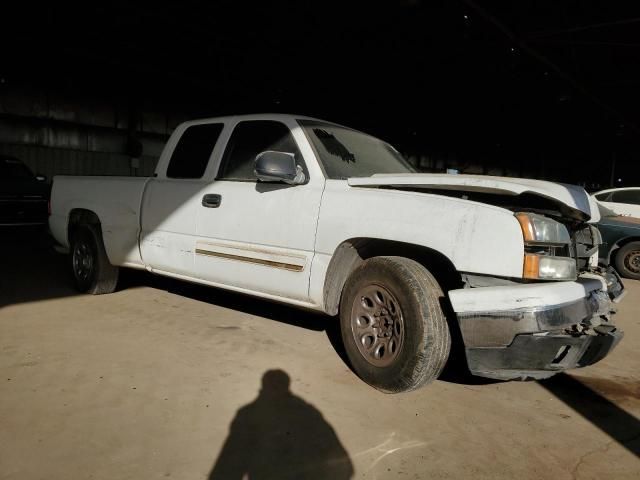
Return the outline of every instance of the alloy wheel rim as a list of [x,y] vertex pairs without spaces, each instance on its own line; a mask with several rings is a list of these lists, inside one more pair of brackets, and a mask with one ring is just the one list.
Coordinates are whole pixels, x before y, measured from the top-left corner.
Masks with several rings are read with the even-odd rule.
[[89,247],[86,243],[82,242],[76,244],[74,247],[72,260],[73,262],[73,267],[76,278],[83,281],[88,279],[93,269],[93,256]]
[[403,317],[399,302],[389,290],[379,284],[371,284],[361,288],[357,293],[354,299],[351,312],[351,330],[359,352],[367,362],[375,366],[382,367],[390,365],[397,357],[402,349],[405,329]]

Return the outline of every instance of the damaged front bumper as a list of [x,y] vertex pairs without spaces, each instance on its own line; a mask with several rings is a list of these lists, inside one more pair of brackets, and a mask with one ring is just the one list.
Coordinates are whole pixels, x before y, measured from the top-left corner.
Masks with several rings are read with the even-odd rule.
[[611,321],[615,303],[621,299],[624,290],[617,274],[611,269],[599,275],[585,274],[574,282],[556,282],[459,289],[449,292],[451,302],[458,319],[470,371],[475,375],[499,379],[532,378],[545,378],[563,370],[590,365],[602,359],[617,345],[623,334]]

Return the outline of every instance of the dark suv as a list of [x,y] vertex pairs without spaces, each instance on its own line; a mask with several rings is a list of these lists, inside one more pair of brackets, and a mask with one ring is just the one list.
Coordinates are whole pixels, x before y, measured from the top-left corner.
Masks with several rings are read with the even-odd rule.
[[50,187],[46,182],[46,177],[34,175],[31,171],[23,162],[16,158],[8,156],[0,155],[0,226],[46,225],[48,217],[48,203],[50,191]]

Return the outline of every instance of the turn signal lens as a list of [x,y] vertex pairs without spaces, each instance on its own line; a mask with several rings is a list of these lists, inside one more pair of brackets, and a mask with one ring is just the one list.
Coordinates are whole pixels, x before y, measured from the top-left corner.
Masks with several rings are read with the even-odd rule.
[[525,254],[524,260],[523,277],[530,279],[538,279],[539,268],[539,264],[540,256],[537,255]]
[[516,217],[520,225],[522,230],[523,236],[525,242],[529,242],[534,241],[535,235],[534,236],[533,226],[528,215],[524,213],[517,213]]

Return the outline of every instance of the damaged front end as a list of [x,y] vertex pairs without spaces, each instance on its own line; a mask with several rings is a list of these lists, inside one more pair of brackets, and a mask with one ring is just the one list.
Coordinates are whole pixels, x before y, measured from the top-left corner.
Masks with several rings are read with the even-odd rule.
[[[475,375],[499,379],[545,378],[563,370],[591,365],[605,357],[621,339],[623,334],[613,323],[611,318],[622,291],[621,283],[613,270],[608,270],[600,278],[594,274],[580,277],[576,282],[566,282],[551,284],[518,285],[463,289],[450,292],[464,341],[469,369]],[[482,305],[501,304],[506,308],[485,310]]]
[[521,274],[515,278],[494,277],[484,272],[460,272],[465,288],[448,291],[451,304],[458,319],[470,370],[475,375],[499,379],[544,378],[566,369],[590,365],[605,357],[621,339],[622,333],[612,322],[615,304],[625,292],[620,279],[613,269],[598,264],[598,248],[602,241],[598,230],[588,222],[598,222],[600,214],[596,203],[581,187],[538,180],[475,175],[422,174],[387,175],[348,179],[350,187],[401,190],[453,198],[498,207],[512,213],[522,232],[522,238],[501,239],[506,242],[517,242],[523,246],[522,254],[516,259],[512,256],[504,261],[522,261]]
[[[475,375],[498,379],[546,378],[560,371],[590,365],[602,359],[617,345],[624,334],[612,323],[615,306],[625,292],[619,277],[612,268],[598,265],[598,248],[601,243],[600,234],[595,227],[584,223],[552,222],[562,226],[560,233],[555,232],[551,223],[544,225],[545,234],[553,241],[541,241],[526,230],[533,228],[524,220],[535,219],[541,216],[516,214],[523,228],[525,251],[522,281],[474,275],[462,275],[467,288],[449,291],[452,304],[457,316],[465,347],[469,369]],[[546,270],[540,267],[544,262]]]

